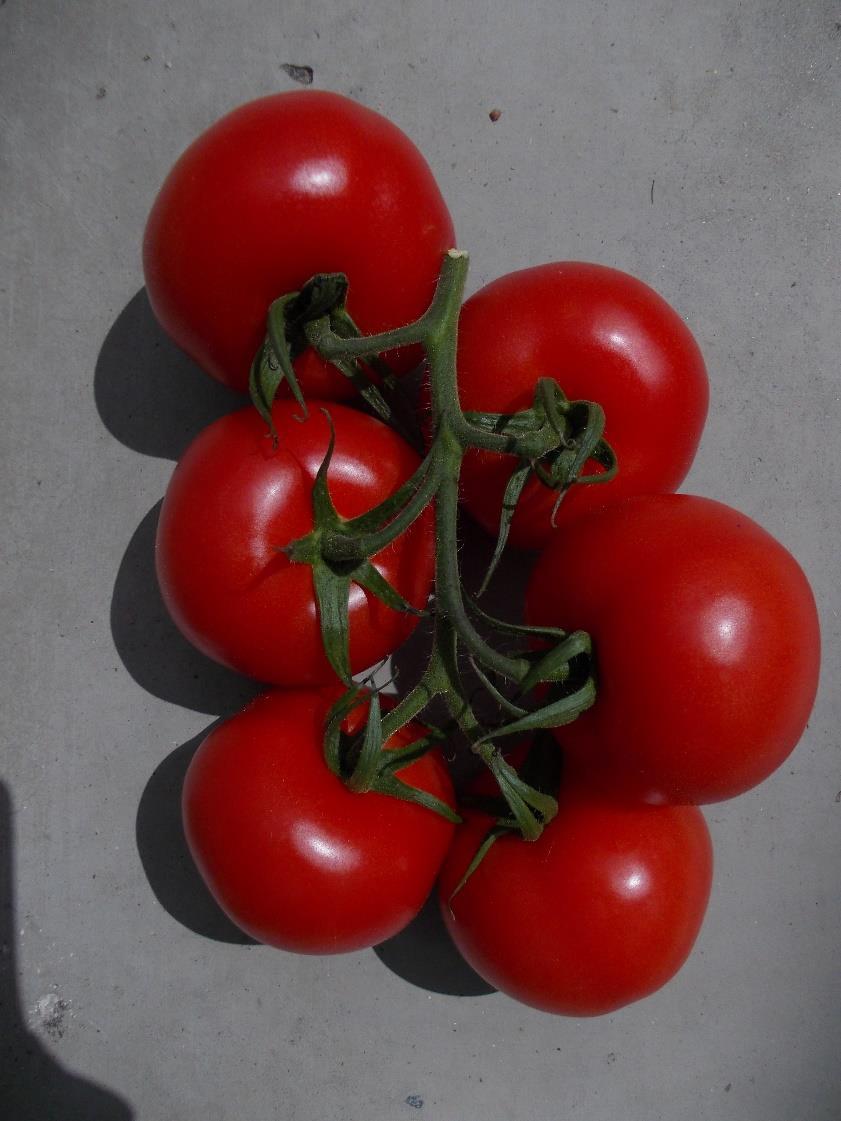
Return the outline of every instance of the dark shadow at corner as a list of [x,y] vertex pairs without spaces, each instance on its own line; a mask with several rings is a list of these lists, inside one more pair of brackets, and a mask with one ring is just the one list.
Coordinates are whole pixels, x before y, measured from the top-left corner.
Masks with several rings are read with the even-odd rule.
[[461,956],[449,936],[440,913],[437,897],[434,891],[422,910],[409,926],[394,937],[374,948],[374,952],[384,965],[401,978],[427,991],[456,996],[480,996],[497,991],[476,973]]
[[159,502],[146,515],[131,538],[118,571],[111,603],[111,627],[113,639],[120,658],[133,679],[152,695],[195,711],[216,715],[227,715],[239,710],[262,689],[259,684],[226,668],[201,654],[182,636],[171,619],[163,602],[155,573],[154,545],[160,506]]
[[[18,990],[12,820],[11,798],[7,787],[0,781],[0,1115],[13,1121],[132,1121],[135,1113],[121,1097],[90,1080],[72,1073],[55,1060],[24,1020]],[[55,1029],[55,1013],[51,1012],[44,1024],[46,1030]]]
[[139,855],[149,883],[158,901],[171,916],[193,932],[212,940],[236,944],[255,944],[253,939],[240,930],[224,913],[210,894],[196,867],[189,850],[183,828],[181,809],[181,796],[185,774],[192,758],[201,743],[215,725],[211,725],[201,733],[176,749],[160,763],[150,778],[141,797],[136,818],[136,841]]
[[94,392],[97,409],[105,427],[122,443],[133,450],[149,455],[177,460],[200,430],[223,414],[246,405],[246,399],[208,376],[166,336],[154,317],[145,289],[141,289],[128,303],[110,329],[98,356],[95,373]]

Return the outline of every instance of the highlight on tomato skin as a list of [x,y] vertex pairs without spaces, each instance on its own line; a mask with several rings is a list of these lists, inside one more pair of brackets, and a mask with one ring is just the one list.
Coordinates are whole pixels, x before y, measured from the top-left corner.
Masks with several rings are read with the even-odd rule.
[[[538,378],[554,378],[569,399],[596,401],[606,412],[605,437],[617,455],[619,471],[611,482],[571,487],[565,496],[554,520],[561,527],[584,511],[622,499],[630,494],[675,491],[685,479],[697,450],[708,411],[709,383],[701,350],[683,319],[660,295],[642,281],[619,270],[595,263],[564,261],[531,267],[501,276],[470,297],[461,310],[457,361],[460,399],[464,410],[511,413],[530,406]],[[510,456],[472,450],[465,458],[462,471],[462,504],[493,537],[498,532],[501,502],[515,462]],[[509,542],[516,547],[539,550],[555,536],[552,514],[558,495],[534,478],[527,485],[511,524]]]
[[573,723],[556,731],[570,769],[589,782],[646,801],[705,804],[733,797],[761,783],[785,761],[803,734],[816,696],[820,661],[820,627],[814,596],[799,563],[779,542],[744,514],[711,499],[687,495],[643,495],[585,515],[538,558],[527,590],[526,615],[533,622],[587,630],[593,640],[599,690],[594,705]]
[[[344,272],[349,280],[348,311],[364,334],[402,326],[423,314],[432,296],[442,256],[456,243],[451,217],[428,164],[409,138],[387,118],[335,92],[311,90],[276,93],[241,105],[214,123],[187,148],[169,172],[150,211],[143,242],[143,266],[150,303],[163,329],[211,376],[245,394],[251,362],[266,333],[266,315],[273,300],[300,288],[317,273]],[[309,396],[349,401],[356,397],[354,386],[328,363],[305,351],[298,364],[302,389]],[[391,366],[403,372],[421,360],[416,347],[390,353]]]
[[[297,953],[324,954],[348,952],[373,946],[399,932],[417,915],[432,890],[455,826],[436,812],[377,792],[355,793],[328,769],[322,753],[323,724],[329,708],[340,692],[334,689],[276,690],[261,695],[240,713],[215,727],[192,758],[184,783],[182,805],[186,837],[195,862],[213,896],[232,921],[260,942]],[[398,773],[400,778],[455,808],[451,777],[439,750],[433,750]],[[424,735],[419,725],[409,725],[389,741],[385,749],[400,747]],[[355,709],[345,728],[358,732],[364,724],[364,709]]]
[[460,889],[453,894],[493,821],[488,816],[470,812],[458,828],[439,880],[439,900],[446,927],[463,957],[487,982],[514,999],[549,1013],[580,1017],[603,1015],[652,994],[674,977],[689,956],[701,928],[711,889],[713,860],[709,832],[700,810],[691,806],[656,807],[601,798],[598,793],[567,781],[561,788],[558,813],[535,842],[526,842],[513,833],[498,838]]
[[[156,542],[156,567],[162,595],[173,620],[188,640],[209,657],[258,680],[280,685],[318,685],[337,680],[324,652],[310,565],[290,562],[281,549],[313,528],[312,485],[330,443],[331,427],[318,402],[310,402],[309,418],[302,422],[299,405],[291,400],[274,404],[273,416],[279,439],[275,447],[261,418],[252,407],[221,417],[197,436],[174,471],[161,509]],[[419,457],[399,435],[375,418],[333,402],[329,407],[336,443],[326,484],[339,514],[352,518],[368,511],[399,488],[419,466]],[[351,585],[349,603],[351,672],[360,673],[394,651],[414,629],[418,617],[392,609],[359,587]],[[400,537],[371,559],[377,569],[417,610],[425,607],[433,580],[433,514],[429,508]]]

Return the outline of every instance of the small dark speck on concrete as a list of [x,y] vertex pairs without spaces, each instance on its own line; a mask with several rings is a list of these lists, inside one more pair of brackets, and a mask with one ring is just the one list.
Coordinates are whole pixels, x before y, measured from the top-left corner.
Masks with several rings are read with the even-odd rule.
[[107,91],[105,86],[99,86],[96,93],[96,98],[100,100],[105,98]]
[[725,1093],[729,1092],[732,1088],[732,1083],[728,1083],[724,1088]]
[[837,803],[841,804],[841,791],[839,791],[836,795],[834,801]]
[[151,60],[151,55],[147,53],[148,54],[144,54],[143,59],[144,62],[147,62]]
[[796,281],[791,283],[790,287],[793,288],[796,286],[797,282]]
[[611,1064],[616,1061],[616,1053],[611,1051],[607,1054],[606,1059],[606,1063]]
[[424,1099],[418,1095],[409,1095],[405,1100],[406,1104],[415,1109],[422,1109],[424,1105]]
[[650,193],[650,202],[653,206],[654,200],[654,191],[655,179],[653,178],[651,182]]
[[493,108],[488,115],[491,122],[496,123],[500,118],[503,112],[498,108]]
[[311,85],[314,77],[314,72],[312,66],[283,63],[280,68],[291,78],[298,83],[305,85]]

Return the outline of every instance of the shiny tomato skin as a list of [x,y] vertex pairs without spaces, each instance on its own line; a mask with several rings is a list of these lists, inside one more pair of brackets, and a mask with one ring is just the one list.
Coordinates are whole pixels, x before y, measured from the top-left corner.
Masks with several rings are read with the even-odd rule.
[[471,814],[458,829],[438,882],[443,918],[457,947],[471,966],[490,984],[517,1000],[547,1012],[580,1017],[606,1014],[650,994],[670,980],[686,960],[699,932],[708,901],[712,875],[712,847],[701,811],[692,806],[656,807],[608,800],[570,783],[560,790],[558,816],[547,825],[538,840],[530,843],[511,833],[497,839],[457,895],[452,895],[492,822],[485,815]]
[[[216,122],[187,148],[170,171],[152,207],[144,236],[143,263],[149,300],[162,327],[206,372],[233,388],[245,393],[252,359],[265,334],[267,309],[274,299],[299,288],[317,272],[344,272],[351,281],[347,308],[363,332],[372,333],[402,325],[421,315],[430,301],[443,254],[455,244],[451,218],[427,163],[408,138],[386,118],[340,95],[322,90],[277,93],[242,105]],[[350,400],[356,391],[337,371],[309,355],[301,372],[302,388],[310,395]],[[412,350],[393,357],[398,368],[413,364],[419,356]]]
[[784,761],[802,735],[814,701],[819,677],[820,639],[818,615],[809,583],[793,556],[757,523],[722,503],[690,495],[646,495],[591,513],[574,524],[538,559],[527,592],[526,613],[531,621],[586,629],[593,639],[599,691],[594,705],[572,724],[555,732],[571,766],[599,783],[650,801],[709,803],[735,796],[762,781]]
[[[157,533],[156,566],[163,598],[175,623],[193,644],[213,659],[259,680],[282,685],[313,685],[337,680],[324,654],[309,564],[292,564],[279,549],[313,529],[311,486],[327,451],[330,433],[328,422],[318,402],[312,402],[308,419],[302,422],[298,405],[289,400],[275,403],[273,415],[279,438],[274,448],[265,423],[251,407],[227,415],[207,427],[189,447],[174,472],[162,506]],[[340,404],[328,405],[337,438],[327,478],[329,492],[339,514],[349,518],[363,513],[393,493],[420,464],[417,455],[397,434],[377,420]],[[415,626],[416,617],[392,610],[357,585],[350,586],[350,652],[352,672],[362,671],[395,650]],[[373,558],[376,567],[416,608],[424,607],[431,588],[433,571],[432,511],[429,507],[405,533]]]
[[[692,464],[707,414],[709,390],[705,366],[699,347],[682,319],[652,288],[626,273],[602,265],[580,262],[560,262],[530,268],[502,276],[473,295],[463,306],[459,322],[458,375],[461,406],[468,411],[511,412],[530,407],[538,378],[554,378],[569,399],[586,399],[600,404],[606,413],[605,436],[618,456],[619,472],[610,483],[572,487],[559,508],[555,523],[560,527],[585,510],[637,493],[676,491]],[[515,460],[508,456],[474,451],[465,458],[462,471],[462,501],[470,513],[489,532],[496,536],[503,494]],[[532,549],[543,548],[554,536],[551,517],[557,494],[531,479],[515,513],[509,539],[512,545]]]
[[[322,732],[325,716],[337,692],[322,690],[277,690],[261,695],[239,714],[216,726],[198,749],[185,776],[182,803],[186,838],[201,874],[218,903],[235,923],[257,940],[285,950],[315,954],[347,952],[372,946],[397,933],[418,913],[432,888],[455,827],[439,814],[380,793],[353,793],[328,769],[322,754]],[[398,773],[401,779],[454,807],[452,783],[440,752],[433,751]],[[412,724],[390,740],[388,747],[401,747],[424,733]],[[362,728],[363,714],[356,709],[346,729],[353,732]]]

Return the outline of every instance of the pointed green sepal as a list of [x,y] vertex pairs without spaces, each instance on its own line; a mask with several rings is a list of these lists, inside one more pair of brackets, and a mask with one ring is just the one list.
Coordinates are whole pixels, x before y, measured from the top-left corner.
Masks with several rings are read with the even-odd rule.
[[359,394],[367,403],[379,418],[388,424],[393,418],[392,408],[386,400],[379,388],[365,372],[361,362],[346,362],[334,359],[332,363],[353,385]]
[[427,729],[428,734],[400,748],[389,748],[383,763],[383,773],[397,774],[402,770],[421,758],[433,748],[438,746],[447,739],[447,735],[440,729]]
[[367,701],[367,694],[362,686],[354,683],[333,704],[328,711],[325,721],[323,743],[325,760],[330,770],[338,777],[343,777],[342,757],[343,735],[341,726],[353,710]]
[[312,500],[314,525],[320,530],[339,524],[341,520],[336,510],[329,492],[327,478],[330,465],[335,448],[335,428],[329,412],[326,408],[322,408],[322,412],[326,418],[329,427],[330,435],[326,451],[313,483],[311,498]]
[[575,631],[549,650],[540,655],[530,670],[520,683],[520,693],[526,693],[540,683],[564,681],[569,677],[569,664],[573,658],[592,655],[592,642],[588,633],[583,631]]
[[369,533],[382,529],[393,520],[419,491],[427,479],[430,468],[431,451],[429,456],[422,461],[410,477],[386,499],[370,510],[346,522],[345,527],[346,531],[356,534]]
[[291,392],[301,408],[304,416],[308,416],[308,410],[293,367],[293,355],[288,335],[287,318],[290,307],[297,297],[296,292],[273,301],[269,309],[267,320],[268,341],[278,369],[275,380],[267,382],[267,386],[271,391],[272,402],[281,380],[286,380]]
[[452,915],[452,902],[478,868],[488,853],[490,849],[499,837],[511,832],[510,826],[497,824],[488,831],[467,868],[450,895],[447,902]]
[[535,840],[540,834],[545,824],[557,814],[557,800],[550,795],[531,786],[520,777],[518,773],[504,758],[499,752],[495,751],[486,761],[498,784],[501,792],[515,817],[519,829],[526,840]]
[[313,583],[318,610],[324,651],[329,663],[342,681],[348,684],[351,679],[349,637],[348,601],[351,581],[349,576],[335,573],[323,562],[312,564]]
[[528,711],[517,705],[504,695],[480,666],[475,657],[471,656],[469,660],[472,669],[484,687],[501,708],[510,715],[518,718],[526,715]]
[[349,788],[358,792],[369,791],[373,786],[383,748],[383,741],[381,717],[381,709],[378,692],[374,691],[369,694],[370,698],[364,734],[359,752],[346,782]]
[[375,779],[371,789],[398,799],[404,801],[413,803],[438,814],[454,824],[460,824],[461,818],[447,803],[426,791],[406,783],[387,771],[382,773]]
[[506,545],[511,525],[516,509],[532,470],[531,463],[523,462],[516,467],[509,478],[504,494],[500,516],[499,530],[493,555],[480,587],[476,596],[482,596],[487,588],[501,558]]
[[306,417],[307,408],[293,369],[287,319],[289,308],[296,298],[298,293],[291,293],[274,301],[270,307],[267,319],[267,335],[256,354],[249,373],[249,393],[252,401],[261,416],[266,422],[275,441],[277,436],[272,417],[272,406],[281,382],[285,380]]
[[370,592],[388,607],[396,611],[419,617],[425,616],[426,612],[416,608],[411,604],[386,580],[375,566],[368,559],[358,565],[353,572],[353,582]]
[[538,638],[556,642],[564,640],[567,636],[567,632],[559,628],[537,625],[518,624],[500,619],[487,613],[471,597],[465,596],[467,606],[476,617],[499,632],[507,635],[533,639]]
[[590,677],[574,691],[562,695],[526,715],[507,724],[499,726],[476,741],[477,745],[487,743],[494,739],[541,729],[558,727],[572,722],[592,705],[597,697],[594,680]]

